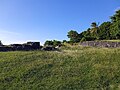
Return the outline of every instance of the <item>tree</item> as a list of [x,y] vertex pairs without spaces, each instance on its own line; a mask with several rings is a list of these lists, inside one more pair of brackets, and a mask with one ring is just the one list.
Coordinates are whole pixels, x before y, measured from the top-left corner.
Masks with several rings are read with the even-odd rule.
[[62,45],[61,41],[53,40],[53,45],[56,46],[62,46]]
[[78,35],[77,31],[72,30],[70,31],[69,31],[67,36],[68,36],[69,39],[70,37],[70,42],[75,43],[80,41],[79,34]]
[[91,27],[95,28],[98,27],[97,23],[96,22],[92,22],[91,25]]
[[111,22],[103,22],[99,27],[99,32],[98,33],[100,41],[101,40],[106,39],[110,39],[111,38],[110,35],[110,26],[112,25]]
[[94,23],[91,23],[91,27],[92,27],[90,31],[91,33],[92,38],[99,39],[98,33],[99,29],[98,24],[96,22],[92,22]]
[[69,39],[70,37],[70,41],[68,42],[72,43],[71,42],[73,43],[81,41],[86,41],[97,40],[112,39],[120,39],[120,10],[117,10],[113,16],[111,18],[111,23],[110,21],[108,22],[104,22],[99,26],[96,22],[92,22],[91,24],[91,28],[89,28],[85,31],[84,31],[79,34],[75,31],[72,31],[74,30],[69,31],[67,36],[68,36]]
[[111,20],[112,24],[110,28],[110,32],[112,39],[120,39],[120,10],[116,11],[116,12],[111,18]]
[[119,21],[120,19],[120,10],[117,10],[113,16],[111,16],[111,20],[113,23]]
[[63,40],[62,43],[67,43],[67,40]]
[[44,45],[47,46],[61,46],[62,45],[61,41],[53,40],[54,41],[50,40],[52,41],[47,40]]
[[47,40],[44,44],[44,46],[46,46],[53,45],[53,41],[51,41]]

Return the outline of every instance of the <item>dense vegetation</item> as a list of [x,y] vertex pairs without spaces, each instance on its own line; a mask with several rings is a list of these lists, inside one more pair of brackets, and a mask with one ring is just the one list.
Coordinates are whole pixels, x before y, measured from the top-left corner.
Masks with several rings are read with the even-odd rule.
[[68,41],[64,40],[61,42],[62,41],[52,40],[47,40],[44,45],[46,46],[47,45],[60,46],[64,43],[67,42],[65,43],[69,43],[71,44],[80,42],[84,41],[88,41],[101,40],[119,40],[120,38],[120,10],[117,10],[114,15],[110,17],[111,21],[104,22],[100,25],[95,22],[92,22],[91,24],[91,28],[88,28],[88,29],[84,31],[79,34],[78,32],[74,30],[70,30],[68,33],[68,35],[67,35],[70,40]]
[[62,44],[62,42],[61,41],[53,40],[47,40],[44,44],[44,46],[50,45],[53,46],[61,46]]
[[61,52],[56,52],[36,51],[31,51],[27,52],[25,51],[5,52],[1,52],[0,55],[0,90],[119,90],[120,88],[120,49],[118,48],[113,49],[101,48],[92,48],[86,47],[65,45],[65,46],[61,48]]
[[68,38],[70,38],[70,41],[68,41],[73,43],[83,41],[100,40],[115,40],[120,39],[120,10],[117,10],[115,14],[114,15],[110,17],[111,21],[104,22],[100,25],[99,25],[95,22],[94,21],[91,25],[91,28],[89,28],[85,31],[81,32],[80,34],[76,31],[72,30],[68,32]]

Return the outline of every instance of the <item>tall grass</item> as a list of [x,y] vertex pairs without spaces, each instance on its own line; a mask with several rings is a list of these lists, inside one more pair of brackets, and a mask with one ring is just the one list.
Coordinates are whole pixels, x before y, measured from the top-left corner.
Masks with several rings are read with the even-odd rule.
[[36,51],[22,52],[18,51],[14,52],[1,52],[0,55],[0,90],[119,90],[120,88],[120,48],[111,49],[103,48],[95,48],[76,46],[66,46],[62,47],[60,52],[56,52]]

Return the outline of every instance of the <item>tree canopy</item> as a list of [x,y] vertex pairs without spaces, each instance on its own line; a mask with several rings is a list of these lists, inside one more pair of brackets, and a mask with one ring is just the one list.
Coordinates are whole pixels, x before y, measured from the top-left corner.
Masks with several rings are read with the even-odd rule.
[[79,42],[79,33],[78,35],[77,31],[72,30],[70,31],[69,31],[67,36],[68,36],[69,39],[70,37],[70,42],[76,43],[74,42]]
[[70,42],[77,43],[75,42],[84,41],[101,40],[107,40],[116,39],[120,39],[120,10],[117,10],[114,15],[110,17],[111,21],[108,21],[104,22],[100,25],[99,26],[96,22],[92,22],[91,25],[91,27],[84,31],[80,33],[76,32],[78,31],[72,30],[69,31],[67,36],[68,36],[69,39],[70,37]]
[[51,41],[53,40],[49,41],[51,40],[47,40],[44,45],[45,46],[61,46],[62,44],[62,42],[60,41],[55,40]]

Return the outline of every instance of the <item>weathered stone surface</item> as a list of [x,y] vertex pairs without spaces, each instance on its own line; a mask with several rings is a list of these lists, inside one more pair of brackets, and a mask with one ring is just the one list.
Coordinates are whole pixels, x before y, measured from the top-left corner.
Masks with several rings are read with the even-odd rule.
[[29,45],[24,44],[22,47],[24,51],[25,50],[28,51],[34,49]]
[[40,46],[40,42],[26,42],[28,43],[21,44],[17,44],[5,45],[1,45],[0,47],[0,51],[26,51],[33,50],[37,50],[40,49],[38,50],[51,51],[58,51],[59,45],[58,47],[50,46],[43,46],[45,47]]
[[59,50],[53,46],[46,46],[44,47],[40,50],[49,51],[54,51]]
[[0,46],[0,51],[13,51],[13,48],[12,47]]
[[34,49],[40,49],[40,42],[27,42],[27,45],[29,45]]
[[25,51],[32,50],[36,50],[42,48],[40,46],[40,42],[28,42],[24,44],[12,44],[8,46],[6,45],[0,45],[0,51]]
[[98,47],[102,47],[113,48],[120,47],[120,42],[116,42],[104,41],[84,41],[86,42],[81,42],[80,45],[85,46]]

